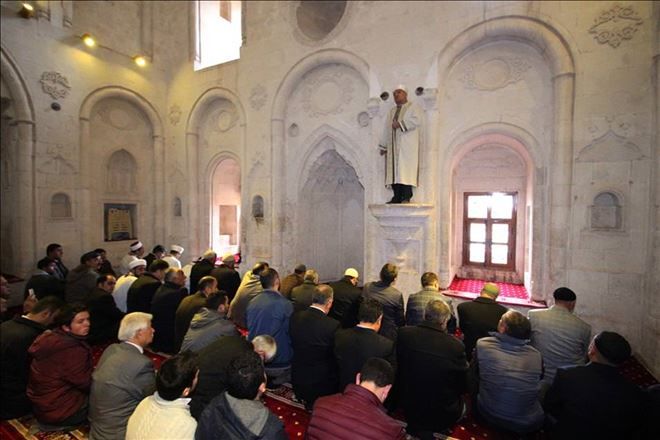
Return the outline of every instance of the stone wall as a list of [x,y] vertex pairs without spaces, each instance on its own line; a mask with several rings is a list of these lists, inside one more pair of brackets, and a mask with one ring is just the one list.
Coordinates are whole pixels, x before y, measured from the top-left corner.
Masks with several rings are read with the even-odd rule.
[[[247,266],[264,258],[286,273],[300,260],[311,260],[325,279],[339,278],[342,266],[359,266],[362,280],[374,280],[383,262],[394,261],[403,266],[399,286],[408,293],[416,289],[422,271],[438,271],[444,284],[461,271],[459,199],[470,169],[480,174],[479,188],[515,185],[524,196],[519,205],[522,234],[516,271],[537,299],[546,299],[555,287],[567,284],[579,293],[578,312],[598,329],[620,330],[658,373],[658,198],[658,8],[651,2],[336,2],[319,12],[295,2],[248,2],[243,5],[244,39],[240,60],[194,72],[194,13],[189,2],[40,2],[36,20],[17,17],[15,2],[2,2],[2,271],[26,275],[48,242],[59,241],[65,246],[65,262],[72,267],[81,251],[102,245],[116,261],[126,250],[127,242],[103,242],[102,209],[105,202],[132,202],[139,207],[138,235],[148,245],[177,243],[186,247],[185,261],[194,258],[209,245],[213,170],[226,157],[239,163],[241,200],[240,247]],[[419,187],[410,206],[383,207],[390,193],[383,185],[384,165],[376,147],[392,100],[392,86],[404,82],[410,90],[409,97],[424,109]],[[498,149],[521,160],[514,174],[494,164],[492,175],[468,164],[470,156],[485,148]],[[97,35],[103,47],[85,49],[77,37],[85,31]],[[146,70],[136,67],[129,58],[139,51],[151,59]],[[263,215],[253,215],[253,200],[262,200]],[[109,167],[111,155],[119,153],[120,165]]]

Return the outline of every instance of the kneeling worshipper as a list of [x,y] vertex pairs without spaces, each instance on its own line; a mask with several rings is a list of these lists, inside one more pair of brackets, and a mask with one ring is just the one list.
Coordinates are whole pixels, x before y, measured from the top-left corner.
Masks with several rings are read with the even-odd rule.
[[32,359],[27,390],[27,394],[33,405],[33,411],[42,431],[50,431],[67,429],[87,422],[88,397],[92,379],[93,366],[91,349],[85,340],[90,330],[90,314],[83,305],[72,305],[58,315],[58,328],[51,332],[45,332],[36,339],[28,351]]

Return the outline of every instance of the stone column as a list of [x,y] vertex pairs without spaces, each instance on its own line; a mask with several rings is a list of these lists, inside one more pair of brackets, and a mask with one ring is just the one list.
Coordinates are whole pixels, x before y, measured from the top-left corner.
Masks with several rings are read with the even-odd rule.
[[[569,246],[571,211],[573,155],[573,122],[574,100],[574,73],[564,73],[553,77],[554,109],[554,124],[551,177],[550,212],[550,251],[549,272],[546,277],[551,286],[565,285],[567,281],[568,252]],[[543,291],[547,291],[549,286],[544,286]]]
[[439,168],[437,154],[437,127],[438,113],[436,104],[437,100],[437,89],[433,88],[426,88],[422,97],[424,105],[425,117],[420,155],[419,168],[419,187],[417,191],[420,197],[414,197],[417,203],[422,203],[425,201],[435,200],[436,186],[434,177],[438,174],[435,172]]
[[151,214],[150,223],[155,226],[152,235],[152,239],[156,242],[161,243],[165,238],[165,228],[166,218],[170,218],[171,212],[168,208],[166,197],[164,161],[164,140],[162,136],[154,135],[153,138],[154,160],[154,192],[155,198],[153,201],[153,208]]
[[17,173],[15,226],[13,229],[17,236],[15,240],[17,260],[14,265],[18,276],[25,277],[31,272],[37,260],[36,237],[37,238],[35,192],[34,169],[34,153],[35,149],[34,122],[25,120],[17,120],[12,123],[16,126],[17,139],[16,162]]
[[88,150],[90,147],[90,122],[89,118],[80,117],[80,138],[78,171],[79,175],[78,201],[79,225],[82,225],[79,229],[80,233],[80,248],[78,253],[80,254],[82,250],[92,248],[89,229],[89,225],[92,225],[91,198],[92,191],[91,184],[91,155]]
[[266,202],[272,206],[271,228],[272,238],[272,265],[278,267],[283,267],[284,244],[283,241],[285,226],[283,209],[286,195],[283,163],[285,147],[284,119],[272,119],[272,148],[270,153],[271,157],[271,180],[270,203]]
[[[186,132],[187,155],[188,169],[189,195],[188,213],[189,219],[189,245],[191,249],[186,251],[193,255],[199,254],[200,242],[200,236],[199,215],[200,209],[198,197],[200,189],[198,167],[198,134],[193,132]],[[169,247],[169,244],[164,245]]]

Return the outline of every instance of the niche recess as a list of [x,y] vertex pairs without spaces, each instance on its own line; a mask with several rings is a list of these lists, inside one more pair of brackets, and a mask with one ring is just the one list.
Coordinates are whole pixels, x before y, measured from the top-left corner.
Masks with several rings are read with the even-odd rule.
[[607,231],[618,231],[622,230],[622,208],[619,196],[611,192],[601,192],[594,198],[593,203],[590,207],[590,226],[592,230]]

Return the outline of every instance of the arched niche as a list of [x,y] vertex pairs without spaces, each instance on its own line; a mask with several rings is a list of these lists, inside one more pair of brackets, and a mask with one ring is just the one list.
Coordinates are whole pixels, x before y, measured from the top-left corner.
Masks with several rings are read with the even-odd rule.
[[239,252],[241,215],[241,171],[240,164],[236,158],[229,155],[224,154],[217,159],[212,167],[210,183],[211,187],[209,210],[210,235],[209,240],[211,247],[220,254]]
[[173,216],[176,217],[182,217],[182,201],[180,197],[175,197],[173,203]]
[[260,195],[255,195],[252,199],[251,207],[251,211],[252,217],[256,222],[263,222],[265,215],[264,198]]
[[590,210],[590,229],[600,231],[619,231],[623,229],[623,217],[622,202],[620,196],[612,191],[604,191],[599,193],[594,198]]
[[[535,273],[532,289],[533,299],[543,300],[551,285],[564,285],[567,281],[567,274],[570,213],[571,187],[573,163],[573,119],[575,80],[574,50],[564,35],[548,23],[532,18],[507,16],[485,20],[466,29],[451,40],[441,51],[437,61],[438,84],[447,84],[453,70],[468,54],[490,45],[508,43],[526,46],[540,55],[546,64],[550,76],[543,88],[551,92],[548,107],[549,116],[547,120],[553,122],[547,128],[548,140],[537,139],[538,150],[526,143],[532,154],[538,157],[534,179],[537,185],[534,189],[536,203],[540,204],[534,211],[534,217],[540,217],[538,223],[534,223],[535,237],[532,266]],[[452,194],[437,190],[436,199],[440,214],[437,231],[440,238],[438,249],[439,261],[450,263],[439,268],[441,277],[451,278],[454,274],[451,268],[450,258]],[[442,188],[451,185],[452,158],[455,151],[454,132],[441,127],[453,127],[442,119],[447,115],[440,110],[437,116],[440,125],[438,142],[442,149],[439,155],[440,168],[437,187]],[[508,120],[506,116],[490,120],[476,120],[467,115],[468,125],[490,124],[497,120],[521,127],[522,131],[533,131],[516,120]],[[506,90],[507,81],[481,82],[485,88],[498,86],[501,90]],[[439,96],[438,107],[442,110],[447,94]],[[546,199],[548,193],[552,194],[552,201]],[[481,64],[475,63],[475,68],[479,68]],[[489,67],[498,67],[491,63]]]
[[[105,203],[129,203],[137,206],[136,228],[143,242],[159,242],[164,240],[164,222],[157,220],[157,213],[167,207],[165,203],[162,132],[162,121],[154,108],[146,99],[130,89],[116,86],[98,88],[84,99],[80,112],[80,195],[81,241],[83,248],[89,248],[104,238],[101,229],[91,226],[104,224]],[[110,246],[109,252],[119,254],[124,250]],[[126,177],[126,181],[120,182],[122,176]]]
[[35,128],[34,109],[24,76],[9,51],[2,45],[0,49],[0,78],[2,85],[2,133],[0,137],[1,148],[0,157],[1,171],[0,182],[0,199],[2,199],[0,240],[3,244],[3,250],[0,254],[0,267],[2,271],[24,277],[30,273],[38,256],[38,250],[36,244],[39,236],[34,234],[37,223],[37,209],[35,201]]
[[70,197],[65,193],[56,193],[51,197],[50,204],[50,215],[51,219],[72,219],[72,210]]
[[302,261],[319,272],[322,280],[328,281],[340,277],[346,267],[354,267],[363,274],[364,262],[364,189],[355,170],[333,147],[333,142],[326,139],[323,144],[325,151],[310,164],[309,171],[305,173],[307,177],[299,191],[297,210],[296,261]]
[[244,108],[238,96],[231,90],[219,87],[207,89],[195,102],[186,122],[186,157],[189,187],[187,195],[189,230],[186,236],[192,253],[199,253],[211,245],[212,232],[208,224],[200,219],[211,218],[211,210],[212,190],[208,184],[213,178],[216,166],[224,158],[233,158],[238,164],[245,155],[245,139],[246,121]]

